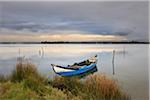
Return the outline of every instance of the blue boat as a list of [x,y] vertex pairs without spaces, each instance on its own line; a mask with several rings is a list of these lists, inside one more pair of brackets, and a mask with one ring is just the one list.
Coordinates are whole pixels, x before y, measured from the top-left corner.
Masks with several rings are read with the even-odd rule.
[[74,65],[69,65],[66,67],[61,66],[53,64],[51,64],[53,69],[56,74],[63,76],[75,76],[82,75],[95,72],[96,70],[97,72],[97,66],[96,68],[97,60],[97,55],[95,56],[90,58],[82,62],[73,64]]

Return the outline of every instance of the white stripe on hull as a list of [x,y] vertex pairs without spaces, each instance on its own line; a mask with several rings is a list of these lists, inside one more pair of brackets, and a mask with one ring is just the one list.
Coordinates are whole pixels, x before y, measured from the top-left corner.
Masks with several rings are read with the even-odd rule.
[[73,71],[73,70],[61,68],[54,66],[53,67],[56,73],[57,72],[66,72]]

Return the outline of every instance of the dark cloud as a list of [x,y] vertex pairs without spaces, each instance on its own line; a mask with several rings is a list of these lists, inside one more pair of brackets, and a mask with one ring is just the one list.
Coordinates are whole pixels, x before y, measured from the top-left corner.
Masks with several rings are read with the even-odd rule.
[[14,30],[19,31],[27,30],[35,33],[36,35],[36,32],[50,32],[54,30],[74,30],[85,31],[85,33],[101,34],[106,35],[112,34],[115,35],[125,36],[132,40],[133,39],[137,39],[145,41],[149,40],[148,39],[148,2],[144,1],[127,1],[121,2],[117,1],[113,2],[106,2],[102,1],[100,2],[0,2],[1,9],[0,22],[0,28],[6,28]]

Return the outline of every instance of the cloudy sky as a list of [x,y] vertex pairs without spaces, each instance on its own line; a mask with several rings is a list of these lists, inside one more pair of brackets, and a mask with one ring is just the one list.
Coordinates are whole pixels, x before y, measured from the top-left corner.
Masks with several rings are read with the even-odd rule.
[[124,2],[114,1],[106,2],[102,1],[88,2],[46,2],[4,2],[0,1],[0,42],[5,41],[128,41],[132,40],[145,41],[149,41],[148,36],[149,38],[148,31],[148,2],[144,1],[128,1]]

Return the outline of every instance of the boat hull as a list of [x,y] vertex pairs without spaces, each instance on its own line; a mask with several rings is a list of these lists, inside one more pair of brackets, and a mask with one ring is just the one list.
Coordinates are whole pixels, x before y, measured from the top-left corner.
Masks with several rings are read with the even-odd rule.
[[53,65],[54,66],[52,66],[55,73],[62,76],[71,76],[82,75],[88,73],[86,74],[91,73],[97,71],[96,63],[92,63],[92,64],[85,66],[80,67],[82,68],[76,69],[70,69],[58,67]]

